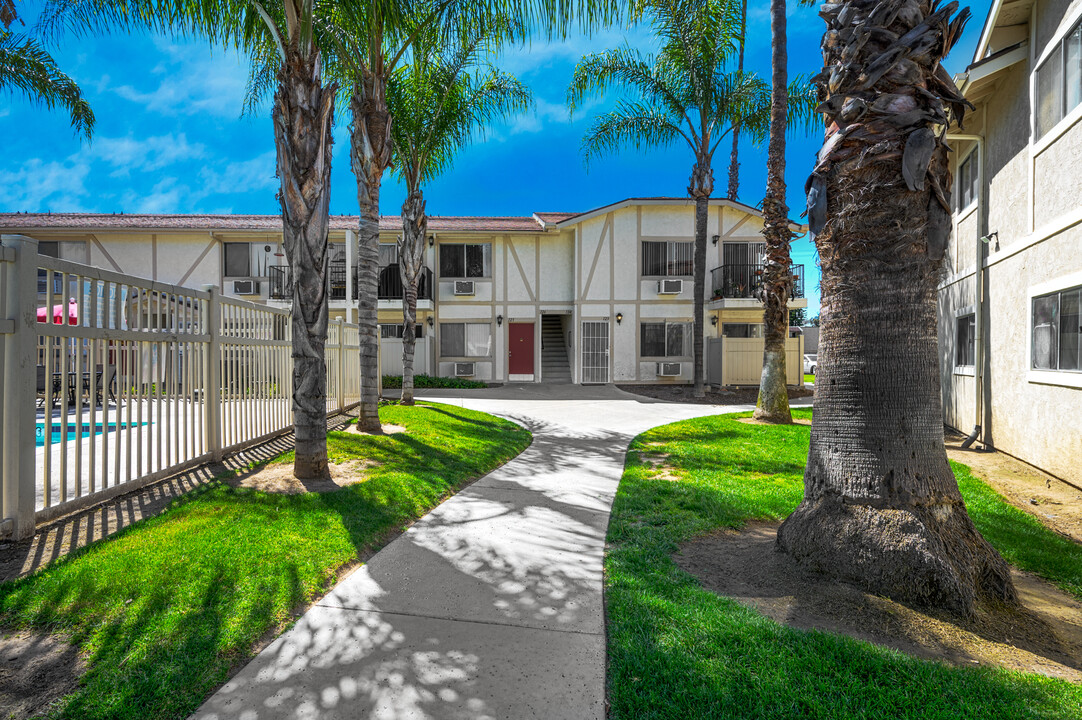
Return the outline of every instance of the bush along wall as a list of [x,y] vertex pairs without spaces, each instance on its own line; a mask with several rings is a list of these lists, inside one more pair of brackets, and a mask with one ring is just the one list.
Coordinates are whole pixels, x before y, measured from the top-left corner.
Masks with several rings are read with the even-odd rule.
[[[419,389],[440,389],[444,388],[461,389],[475,389],[489,387],[485,382],[453,377],[435,377],[422,374],[414,376],[414,388]],[[383,389],[400,389],[402,385],[402,376],[389,376],[385,375],[382,380]]]

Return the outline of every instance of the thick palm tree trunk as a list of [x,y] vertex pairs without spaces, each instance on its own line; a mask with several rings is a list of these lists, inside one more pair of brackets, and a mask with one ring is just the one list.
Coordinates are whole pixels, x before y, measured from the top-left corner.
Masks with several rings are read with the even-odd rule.
[[404,289],[403,304],[404,318],[402,386],[401,403],[407,405],[414,405],[414,365],[416,342],[416,311],[419,279],[422,271],[424,241],[427,234],[427,218],[423,196],[420,190],[409,193],[402,207],[403,234],[399,255],[400,271]]
[[359,222],[357,262],[358,318],[360,341],[361,398],[359,407],[358,430],[377,433],[381,427],[378,415],[379,347],[378,324],[379,200],[383,173],[390,164],[392,144],[390,118],[386,103],[384,78],[366,69],[360,81],[355,84],[350,101],[351,118],[351,162],[357,181],[360,218]]
[[694,268],[693,353],[693,395],[697,397],[705,397],[704,379],[704,321],[706,258],[706,240],[708,219],[709,199],[713,189],[713,173],[708,160],[704,161],[699,160],[694,167],[688,189],[689,195],[695,200],[696,208],[695,217]]
[[324,354],[328,327],[327,282],[327,258],[333,110],[336,86],[322,87],[320,54],[314,51],[303,57],[295,43],[290,43],[279,75],[279,86],[274,99],[273,120],[277,151],[277,172],[281,182],[279,198],[282,210],[284,250],[293,275],[291,319],[293,370],[293,406],[296,442],[294,473],[300,479],[320,478],[327,475],[326,424],[326,370]]
[[[732,144],[729,169],[727,198],[736,202],[739,188],[739,126],[732,128]],[[747,0],[743,0],[741,4],[741,27],[739,41],[737,73],[742,74],[744,67],[746,36]]]
[[830,132],[809,185],[809,217],[821,259],[823,304],[814,415],[803,502],[779,529],[778,545],[807,566],[859,584],[877,593],[969,614],[980,599],[1015,600],[1007,564],[976,530],[967,512],[945,454],[937,351],[936,288],[950,226],[947,150],[931,126],[946,124],[947,113],[961,120],[965,105],[939,63],[959,35],[968,13],[949,23],[956,1],[933,12],[931,2],[922,1],[908,14],[859,1],[823,7],[829,28],[823,44],[827,66],[820,92]]
[[792,288],[790,253],[791,234],[788,225],[788,210],[785,199],[785,138],[788,106],[787,85],[786,0],[771,0],[772,52],[772,93],[770,133],[768,148],[768,179],[767,192],[763,202],[764,230],[767,252],[763,286],[764,316],[764,354],[760,388],[754,418],[763,421],[777,423],[792,423],[787,393],[785,345],[788,337],[788,319],[787,304]]

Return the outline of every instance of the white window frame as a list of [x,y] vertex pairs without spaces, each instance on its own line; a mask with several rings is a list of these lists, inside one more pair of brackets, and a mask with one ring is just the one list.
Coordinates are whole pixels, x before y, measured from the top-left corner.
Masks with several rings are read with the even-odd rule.
[[[640,265],[642,272],[640,279],[645,280],[684,279],[694,279],[694,240],[689,241],[681,238],[642,238],[639,244]],[[657,275],[645,273],[645,247],[646,243],[661,243],[666,245],[665,258],[666,267],[672,262],[669,258],[673,254],[672,247],[678,244],[691,246],[692,259],[692,274],[667,274]]]
[[[495,243],[490,240],[452,242],[440,243],[437,248],[435,261],[440,280],[492,280],[495,272]],[[480,276],[469,276],[465,275],[459,276],[442,274],[442,253],[445,248],[459,246],[475,246],[488,246],[489,264],[488,273]],[[463,270],[465,271],[467,262],[465,255],[467,250],[463,249]]]
[[958,322],[963,318],[971,316],[974,318],[974,361],[976,360],[977,352],[976,341],[976,305],[971,305],[966,307],[956,309],[954,315],[953,326],[951,329],[951,334],[952,341],[951,345],[952,355],[951,361],[954,375],[965,376],[975,376],[975,365],[959,365],[957,361],[958,357],[958,344],[959,340],[958,331]]
[[1082,271],[1073,273],[1030,287],[1027,294],[1026,315],[1026,378],[1029,383],[1078,388],[1082,388],[1082,371],[1066,370],[1038,370],[1032,368],[1033,308],[1034,298],[1073,288],[1082,284]]
[[[437,340],[439,344],[438,348],[441,358],[466,361],[472,361],[492,359],[495,345],[495,333],[493,330],[491,322],[472,322],[467,319],[457,320],[442,321],[438,323],[439,334]],[[447,325],[462,325],[464,328],[464,350],[468,349],[466,342],[466,333],[465,326],[472,325],[484,326],[488,328],[489,336],[489,352],[485,355],[463,355],[459,356],[443,355],[443,348],[442,346],[443,334]]]
[[[662,319],[641,319],[639,323],[638,332],[639,357],[641,361],[672,361],[691,360],[694,350],[693,346],[694,340],[694,321],[689,319],[679,319],[666,318]],[[642,344],[642,327],[646,324],[660,324],[664,326],[666,350],[668,352],[668,333],[667,326],[672,325],[684,325],[686,336],[684,343],[688,348],[690,352],[686,354],[674,355],[644,355]]]
[[[1041,137],[1037,138],[1037,71],[1052,54],[1082,19],[1082,5],[1078,5],[1063,21],[1059,29],[1044,48],[1039,56],[1033,56],[1030,68],[1030,131],[1031,160],[1040,154],[1074,126],[1082,117],[1082,103],[1071,110]],[[1030,47],[1033,48],[1036,37],[1036,22],[1031,22],[1031,38]]]
[[[957,207],[955,211],[959,222],[976,210],[981,196],[983,179],[982,174],[983,169],[979,152],[979,145],[975,143],[973,148],[957,163],[955,179],[960,181],[962,167],[966,162],[973,161],[976,175],[975,192],[970,202],[963,207]],[[960,184],[956,182],[954,187],[959,194],[959,203],[961,199]]]

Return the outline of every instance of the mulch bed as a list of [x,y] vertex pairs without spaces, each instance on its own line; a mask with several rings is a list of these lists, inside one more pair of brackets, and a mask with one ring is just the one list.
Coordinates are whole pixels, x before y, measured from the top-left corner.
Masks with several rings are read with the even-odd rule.
[[981,607],[972,620],[964,621],[933,610],[905,605],[801,568],[775,546],[777,524],[751,523],[739,532],[727,530],[685,544],[673,558],[681,568],[696,576],[707,589],[735,600],[780,623],[800,629],[815,629],[848,635],[923,658],[942,661],[955,666],[988,665],[1082,682],[1082,604],[1036,576],[1014,570],[1011,574],[1023,605],[1017,608]]

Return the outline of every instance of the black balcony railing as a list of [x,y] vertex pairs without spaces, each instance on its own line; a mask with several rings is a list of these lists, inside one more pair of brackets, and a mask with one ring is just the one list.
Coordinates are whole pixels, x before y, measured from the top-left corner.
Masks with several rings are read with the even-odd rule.
[[[397,263],[380,268],[378,284],[378,300],[403,299],[403,286]],[[287,300],[292,298],[292,277],[288,266],[268,266],[269,297],[278,300]],[[328,295],[330,300],[345,300],[347,295],[346,282],[347,269],[344,262],[330,262],[328,274]],[[418,299],[425,300],[431,299],[433,279],[431,270],[425,268],[419,281]],[[356,280],[356,269],[353,273],[354,282],[353,299],[357,299],[359,295]]]
[[[761,263],[753,264],[729,264],[711,270],[711,283],[712,297],[716,299],[724,298],[731,299],[737,298],[762,299],[763,274],[765,266]],[[793,277],[792,298],[804,298],[804,265],[790,265]]]

